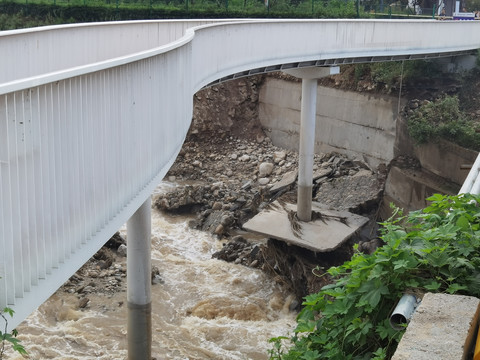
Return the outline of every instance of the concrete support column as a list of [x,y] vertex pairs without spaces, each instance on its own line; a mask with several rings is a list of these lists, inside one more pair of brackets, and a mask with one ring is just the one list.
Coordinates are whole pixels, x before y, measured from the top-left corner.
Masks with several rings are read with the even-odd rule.
[[128,360],[151,360],[151,346],[152,342],[151,319],[151,198],[149,197],[132,216],[127,223],[127,293],[128,315],[127,333],[128,345]]
[[297,198],[297,216],[299,220],[307,222],[311,220],[312,206],[313,167],[315,139],[316,108],[317,88],[317,80],[323,77],[339,73],[339,67],[312,67],[308,68],[301,68],[284,71],[289,74],[302,79],[301,119],[299,157],[298,187]]
[[300,140],[299,151],[299,164],[298,181],[297,204],[297,216],[299,220],[307,222],[311,220],[312,204],[313,167],[314,154],[315,136],[316,105],[317,85],[317,79],[303,78],[302,83],[301,114]]

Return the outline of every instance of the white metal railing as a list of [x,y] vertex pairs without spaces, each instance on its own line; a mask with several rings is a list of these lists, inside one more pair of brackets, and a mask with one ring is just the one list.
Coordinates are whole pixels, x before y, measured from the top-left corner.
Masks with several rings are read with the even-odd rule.
[[180,99],[188,98],[189,79],[174,68],[188,66],[188,45],[160,55],[91,74],[81,75],[0,96],[0,134],[6,135],[0,146],[1,228],[0,248],[4,250],[0,255],[0,306],[13,303],[18,314],[34,304],[22,304],[26,301],[38,302],[40,296],[44,300],[70,276],[73,268],[78,268],[120,227],[152,191],[152,187],[160,181],[180,149],[189,126],[192,103],[180,104]]
[[480,153],[476,159],[463,184],[459,192],[459,194],[465,193],[469,193],[473,194],[478,195],[480,194]]
[[20,79],[51,73],[56,71],[80,67],[142,52],[170,45],[185,35],[186,29],[196,26],[213,22],[206,20],[172,20],[168,21],[143,21],[72,24],[60,26],[48,26],[36,28],[0,32],[0,54],[9,54],[9,56],[0,56],[0,70],[9,69],[0,73],[0,84]]
[[437,55],[480,48],[480,24],[430,21],[258,20],[223,22],[213,21],[156,21],[71,25],[0,33],[0,164],[0,308],[8,304],[17,311],[10,325],[15,326],[47,298],[102,246],[105,241],[129,218],[151,193],[170,167],[181,147],[190,124],[192,113],[192,96],[199,89],[217,78],[257,67],[314,60],[362,57]]

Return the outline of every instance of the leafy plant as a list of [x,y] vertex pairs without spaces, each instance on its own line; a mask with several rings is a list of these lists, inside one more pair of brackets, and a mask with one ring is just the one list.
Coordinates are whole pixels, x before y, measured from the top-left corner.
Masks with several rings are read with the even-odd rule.
[[332,0],[328,0],[330,1],[324,3],[324,6],[317,6],[315,14],[317,18],[354,18],[357,14],[354,1]]
[[425,143],[443,138],[456,143],[462,146],[476,150],[480,150],[480,135],[476,130],[475,126],[460,109],[458,96],[446,96],[436,101],[426,104],[417,109],[408,119],[408,127],[410,135],[416,142],[420,144]]
[[47,0],[5,0],[0,2],[0,14],[5,14],[0,19],[0,29],[6,30],[23,27],[38,26],[44,24],[57,24],[61,23],[120,20],[187,18],[241,18],[245,17],[262,18],[268,17],[283,18],[313,18],[318,17],[337,18],[358,17],[354,0],[270,0],[267,7],[263,0],[135,0]]
[[438,64],[430,61],[420,60],[414,60],[416,61],[396,62],[386,62],[372,63],[370,64],[372,81],[379,84],[385,84],[391,87],[398,88],[400,84],[401,77],[405,83],[406,82],[421,78],[425,78],[432,79],[441,76],[442,74]]
[[359,81],[363,79],[365,77],[370,75],[370,71],[371,67],[369,63],[364,63],[366,64],[358,64],[354,65],[354,76],[353,80],[356,87],[357,86]]
[[402,74],[402,62],[381,62],[379,63],[373,63],[369,66],[371,66],[371,73],[372,81],[376,83],[381,83],[386,84],[390,86],[395,85],[399,82],[399,79]]
[[298,315],[296,328],[289,344],[285,346],[282,338],[272,339],[274,346],[270,353],[271,359],[321,359],[338,360],[389,359],[394,352],[403,332],[391,329],[388,318],[396,303],[405,291],[420,295],[428,291],[466,294],[480,296],[480,218],[479,197],[472,195],[446,196],[436,194],[428,199],[432,204],[421,211],[412,212],[406,217],[396,208],[394,216],[383,224],[381,237],[385,244],[370,256],[356,251],[351,260],[338,267],[329,268],[328,272],[336,281],[330,285],[326,285],[319,293],[307,296],[303,304],[304,308]]
[[[351,78],[351,82],[356,86],[360,83],[360,79],[370,83],[378,90],[390,92],[394,90],[399,90],[401,83],[415,82],[419,79],[426,79],[431,80],[443,75],[437,63],[423,60],[399,62],[401,61],[386,62],[368,63],[357,64],[353,65],[353,70]],[[342,69],[342,73],[349,70],[349,65],[345,65]]]
[[14,312],[11,308],[5,307],[0,313],[0,317],[4,319],[5,325],[3,331],[4,332],[0,331],[0,360],[2,359],[7,347],[7,343],[11,345],[13,350],[23,355],[27,355],[27,352],[21,344],[19,339],[17,339],[18,332],[14,328],[10,333],[7,331],[8,321],[5,315],[6,314],[13,316]]

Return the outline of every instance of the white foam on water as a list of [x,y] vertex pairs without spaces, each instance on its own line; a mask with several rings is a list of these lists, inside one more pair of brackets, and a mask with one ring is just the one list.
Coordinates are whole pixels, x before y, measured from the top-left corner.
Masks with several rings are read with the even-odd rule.
[[[288,336],[294,328],[296,314],[288,310],[293,297],[260,270],[210,258],[213,253],[222,248],[221,242],[208,234],[188,228],[188,217],[163,215],[153,209],[152,214],[152,264],[158,267],[164,283],[152,286],[152,355],[158,359],[183,359],[194,360],[215,359],[242,360],[246,359],[259,360],[268,359],[268,339],[279,336]],[[111,297],[89,294],[90,302],[89,309],[78,310],[78,300],[75,295],[58,292],[18,327],[21,341],[33,359],[100,360],[123,359],[127,358],[126,331],[126,292],[120,292]],[[174,185],[163,183],[156,192]],[[6,359],[22,359],[22,357],[10,354]]]

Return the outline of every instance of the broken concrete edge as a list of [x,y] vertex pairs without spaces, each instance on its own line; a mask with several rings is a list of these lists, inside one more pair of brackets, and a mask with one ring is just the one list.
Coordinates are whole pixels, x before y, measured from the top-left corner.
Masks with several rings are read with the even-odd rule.
[[315,252],[329,252],[335,250],[349,239],[368,222],[368,218],[345,211],[338,211],[329,209],[322,204],[316,202],[312,202],[312,209],[315,214],[314,219],[309,222],[303,222],[292,216],[296,211],[296,204],[281,202],[277,200],[268,207],[243,224],[243,229],[272,238],[286,242],[290,245],[294,245],[308,249]]
[[269,189],[270,194],[283,190],[291,186],[296,182],[298,174],[298,170],[294,170],[288,172],[284,174],[281,180],[273,185]]
[[475,341],[478,330],[480,310],[480,299],[470,296],[426,293],[411,320],[391,360],[405,360],[409,359],[422,360],[447,360],[470,359],[475,346]]

